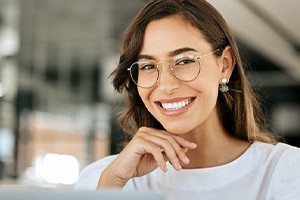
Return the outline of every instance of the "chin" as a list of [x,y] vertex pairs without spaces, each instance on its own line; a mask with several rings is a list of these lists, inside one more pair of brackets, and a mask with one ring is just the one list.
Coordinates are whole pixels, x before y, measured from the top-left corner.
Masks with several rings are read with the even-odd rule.
[[168,126],[164,126],[165,130],[170,133],[176,135],[183,135],[189,132],[189,130],[188,130],[184,127],[177,127],[179,126],[172,127]]

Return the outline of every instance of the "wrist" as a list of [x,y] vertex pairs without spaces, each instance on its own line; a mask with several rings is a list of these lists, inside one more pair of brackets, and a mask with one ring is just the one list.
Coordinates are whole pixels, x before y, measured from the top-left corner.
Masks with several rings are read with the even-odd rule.
[[99,179],[97,188],[123,188],[127,182],[129,180],[126,180],[118,176],[113,173],[111,173],[109,169],[105,169],[102,173]]

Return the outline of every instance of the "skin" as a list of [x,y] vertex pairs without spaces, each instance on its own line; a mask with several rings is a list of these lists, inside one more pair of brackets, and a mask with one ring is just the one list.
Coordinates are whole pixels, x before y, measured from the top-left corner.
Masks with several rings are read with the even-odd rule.
[[[212,167],[226,164],[236,159],[250,146],[249,142],[240,140],[227,133],[221,123],[216,104],[218,95],[218,89],[222,79],[225,78],[229,81],[234,65],[234,61],[231,49],[228,45],[222,52],[222,56],[217,58],[212,54],[201,59],[201,71],[198,77],[194,80],[190,82],[184,82],[177,79],[171,74],[167,61],[162,65],[159,82],[153,87],[149,89],[138,88],[139,94],[148,110],[164,127],[166,131],[158,130],[151,128],[141,127],[134,137],[126,147],[119,155],[103,172],[98,183],[98,188],[109,187],[123,187],[130,178],[146,175],[158,167],[163,171],[167,173],[166,162],[170,161],[175,170]],[[187,23],[179,16],[173,16],[150,22],[146,29],[142,48],[140,54],[141,57],[149,57],[154,61],[160,62],[170,60],[181,48],[191,48],[194,50],[186,52],[201,55],[206,54],[214,50],[211,46],[204,38],[200,31]],[[190,98],[192,102],[187,106],[178,110],[167,111],[161,107],[161,103],[168,103],[179,102]]]

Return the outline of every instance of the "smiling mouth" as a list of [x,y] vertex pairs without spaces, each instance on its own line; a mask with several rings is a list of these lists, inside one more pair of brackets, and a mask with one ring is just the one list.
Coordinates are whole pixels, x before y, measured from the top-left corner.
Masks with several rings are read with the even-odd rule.
[[189,105],[189,104],[194,100],[190,98],[190,99],[183,100],[183,101],[168,103],[164,103],[160,102],[161,107],[166,110],[170,110],[174,111],[175,110],[179,110]]

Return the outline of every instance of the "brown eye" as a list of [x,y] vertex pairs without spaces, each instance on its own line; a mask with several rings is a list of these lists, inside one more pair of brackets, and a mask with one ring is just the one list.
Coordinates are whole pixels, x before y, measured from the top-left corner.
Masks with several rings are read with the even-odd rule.
[[185,60],[181,60],[176,63],[176,65],[184,65],[192,63],[196,62],[194,61],[196,60],[188,59],[183,59]]
[[156,65],[152,64],[144,64],[139,68],[141,71],[145,71],[152,70],[156,69]]

